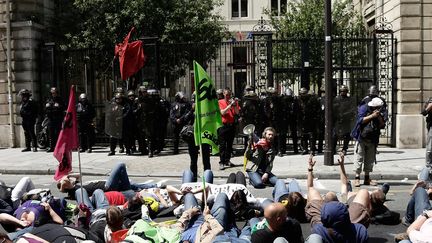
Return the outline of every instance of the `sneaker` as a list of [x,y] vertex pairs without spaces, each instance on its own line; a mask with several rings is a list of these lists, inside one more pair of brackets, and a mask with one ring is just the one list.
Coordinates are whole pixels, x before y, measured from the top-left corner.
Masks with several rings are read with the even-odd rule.
[[385,184],[381,185],[381,189],[385,195],[387,194],[390,188],[390,185],[387,183],[383,183]]
[[221,163],[219,165],[219,170],[224,170],[225,169],[225,165]]
[[360,179],[355,179],[354,184],[355,187],[360,187],[361,183],[360,185]]

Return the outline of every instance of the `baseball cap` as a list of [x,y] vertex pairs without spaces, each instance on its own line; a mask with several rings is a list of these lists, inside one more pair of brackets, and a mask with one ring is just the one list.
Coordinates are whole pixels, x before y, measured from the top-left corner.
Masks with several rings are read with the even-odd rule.
[[381,98],[376,97],[372,99],[368,104],[368,106],[373,107],[379,107],[383,105],[384,103]]

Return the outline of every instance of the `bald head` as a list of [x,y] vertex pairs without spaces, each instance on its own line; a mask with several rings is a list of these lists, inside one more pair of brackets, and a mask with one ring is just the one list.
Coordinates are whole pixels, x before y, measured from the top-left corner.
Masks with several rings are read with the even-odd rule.
[[287,215],[287,212],[283,204],[279,203],[272,203],[265,208],[264,212],[264,216],[269,224],[271,230],[273,231],[278,229],[285,223]]

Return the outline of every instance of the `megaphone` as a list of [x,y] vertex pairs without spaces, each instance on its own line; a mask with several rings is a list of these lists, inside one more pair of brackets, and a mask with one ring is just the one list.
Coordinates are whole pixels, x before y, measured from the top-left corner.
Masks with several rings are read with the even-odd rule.
[[250,124],[246,125],[243,129],[243,134],[248,135],[250,135],[254,133],[255,129],[255,125],[253,124]]

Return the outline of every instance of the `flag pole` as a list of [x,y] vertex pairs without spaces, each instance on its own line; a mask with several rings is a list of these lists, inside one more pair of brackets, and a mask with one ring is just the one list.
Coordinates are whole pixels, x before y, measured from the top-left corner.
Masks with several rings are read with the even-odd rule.
[[[84,201],[83,184],[83,180],[81,167],[80,150],[80,145],[81,143],[79,133],[79,126],[77,126],[78,148],[77,147],[78,156],[79,174],[80,179],[81,183],[80,182],[81,194],[81,199],[83,203]],[[75,90],[76,95],[77,93],[77,86],[74,86]]]
[[[202,181],[203,183],[203,192],[204,208],[208,207],[207,206],[207,192],[205,182],[204,171],[205,173],[204,167],[203,169]],[[204,155],[203,150],[203,146],[202,142],[200,146],[201,152],[200,150],[201,154],[202,163],[204,166]]]

